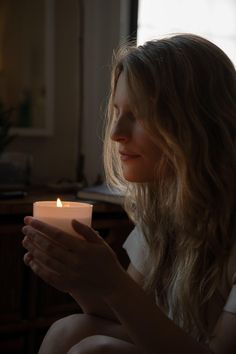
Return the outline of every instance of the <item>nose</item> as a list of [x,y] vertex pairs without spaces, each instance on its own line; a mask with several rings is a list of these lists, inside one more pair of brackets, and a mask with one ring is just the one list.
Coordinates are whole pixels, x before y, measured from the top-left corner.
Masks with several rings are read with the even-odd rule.
[[126,120],[124,116],[120,116],[113,124],[112,131],[111,129],[110,137],[113,141],[120,142],[125,142],[129,140],[131,135],[131,130],[130,123],[129,125],[127,118]]

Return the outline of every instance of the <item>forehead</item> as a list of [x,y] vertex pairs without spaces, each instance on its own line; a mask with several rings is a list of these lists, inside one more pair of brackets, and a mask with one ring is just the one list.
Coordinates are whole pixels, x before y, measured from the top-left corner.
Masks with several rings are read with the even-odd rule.
[[128,104],[129,100],[129,93],[126,76],[122,71],[117,81],[114,97],[114,105],[120,106],[118,105]]

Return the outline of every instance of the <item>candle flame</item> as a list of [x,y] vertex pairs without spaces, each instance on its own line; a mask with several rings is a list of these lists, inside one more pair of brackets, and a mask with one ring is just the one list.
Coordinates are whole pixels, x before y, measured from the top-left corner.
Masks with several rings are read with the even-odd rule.
[[62,207],[62,203],[60,199],[61,198],[57,198],[57,203],[56,201],[57,207]]

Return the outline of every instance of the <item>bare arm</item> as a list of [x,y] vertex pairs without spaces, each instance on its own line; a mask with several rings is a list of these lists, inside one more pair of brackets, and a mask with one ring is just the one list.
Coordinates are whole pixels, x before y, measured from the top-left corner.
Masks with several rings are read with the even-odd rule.
[[214,353],[221,354],[235,354],[236,352],[236,315],[232,313],[226,312],[222,312],[222,313],[217,323],[213,333],[212,339],[210,343],[210,347],[213,351]]
[[[105,318],[114,320],[118,321],[118,319],[114,312],[110,307],[101,297],[95,296],[91,293],[87,294],[79,293],[71,293],[71,295],[79,305],[82,309],[84,313],[99,316]],[[142,287],[143,281],[143,276],[134,268],[132,264],[130,264],[127,270],[127,274],[138,284]]]
[[148,354],[164,353],[167,354],[179,353],[184,354],[208,354],[212,353],[211,350],[200,344],[189,336],[189,335],[171,321],[133,280],[124,273],[120,273],[117,282],[117,286],[111,294],[104,299],[111,308],[112,308],[120,322],[125,326],[128,334],[137,347],[141,349],[143,353]]

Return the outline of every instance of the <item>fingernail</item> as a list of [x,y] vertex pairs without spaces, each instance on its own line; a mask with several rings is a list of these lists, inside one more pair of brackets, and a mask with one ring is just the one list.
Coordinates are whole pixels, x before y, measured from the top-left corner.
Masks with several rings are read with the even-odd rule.
[[26,224],[30,224],[30,222],[31,222],[33,218],[31,216],[27,216],[25,217],[24,218],[24,223]]
[[24,261],[26,265],[30,265],[28,264],[32,261],[33,257],[29,252],[25,254],[24,257]]
[[22,241],[23,248],[24,246],[26,249],[28,242],[28,237],[27,236],[25,237],[24,238]]
[[22,233],[25,234],[27,233],[27,226],[24,226],[22,229]]

